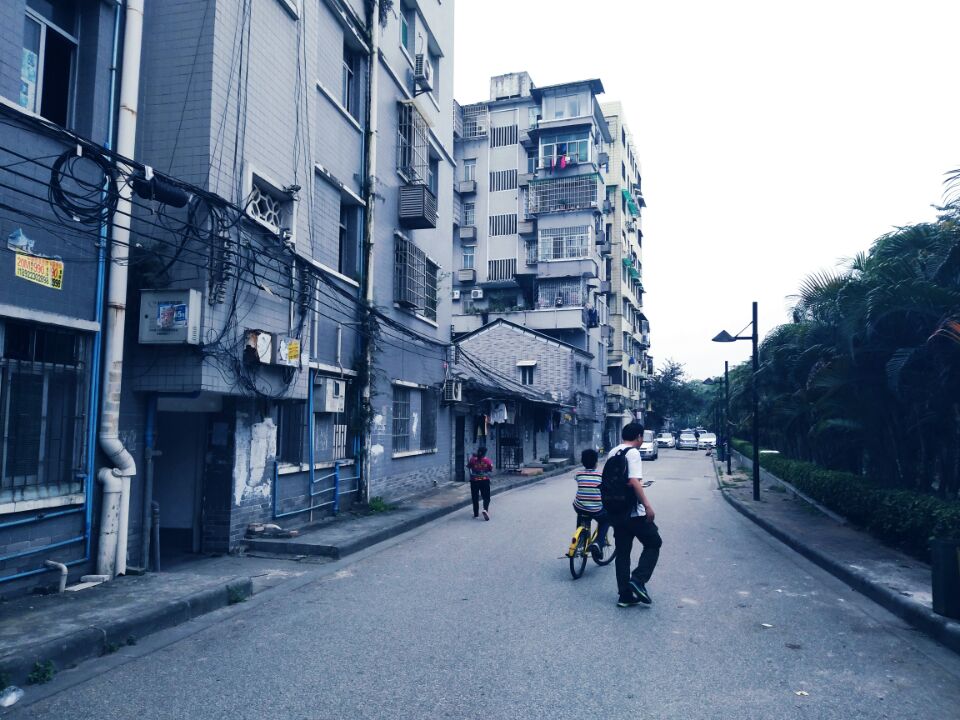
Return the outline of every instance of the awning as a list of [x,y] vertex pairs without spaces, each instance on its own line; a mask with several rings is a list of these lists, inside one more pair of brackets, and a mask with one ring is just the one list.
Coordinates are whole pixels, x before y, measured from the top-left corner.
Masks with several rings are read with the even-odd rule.
[[629,210],[632,215],[636,216],[640,216],[640,211],[634,199],[632,194],[626,189],[621,189],[623,197],[627,204]]

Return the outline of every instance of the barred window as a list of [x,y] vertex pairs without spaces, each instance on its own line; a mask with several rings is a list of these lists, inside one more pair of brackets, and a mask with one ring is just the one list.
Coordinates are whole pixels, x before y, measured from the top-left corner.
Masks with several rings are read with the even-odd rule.
[[0,324],[0,499],[16,499],[17,491],[29,487],[44,486],[48,496],[79,492],[81,487],[77,477],[83,466],[83,439],[86,425],[85,394],[85,349],[81,333],[51,329],[36,325],[8,321]]
[[508,258],[504,259],[488,260],[488,270],[487,281],[511,281],[515,278],[517,267],[517,262],[516,258]]
[[512,214],[494,215],[489,217],[489,235],[494,236],[511,235],[517,233],[517,214]]
[[428,258],[424,252],[413,243],[400,236],[395,236],[395,302],[405,307],[421,312],[430,319],[437,319],[437,284],[439,273],[439,266]]
[[393,386],[393,418],[392,431],[393,453],[410,451],[410,388],[399,386]]
[[421,423],[420,450],[435,450],[437,446],[437,420],[439,401],[439,394],[437,390],[430,388],[420,390],[421,415]]
[[583,307],[586,299],[586,288],[582,279],[547,279],[539,282],[537,286],[537,306],[540,310],[556,307]]
[[518,125],[511,125],[511,126],[491,128],[489,138],[489,145],[491,148],[515,145],[518,143]]
[[413,104],[408,102],[400,102],[398,106],[397,147],[397,169],[409,182],[418,183],[426,183],[429,178],[430,163],[429,152],[429,134],[427,121]]
[[529,191],[527,209],[528,214],[535,214],[555,212],[564,212],[582,209],[590,209],[599,207],[601,188],[599,175],[591,173],[569,177],[553,177],[531,182]]
[[564,228],[544,228],[539,231],[539,261],[547,261],[581,258],[589,257],[591,243],[591,226],[575,226]]
[[282,463],[295,464],[300,464],[304,456],[304,441],[306,426],[306,403],[302,401],[288,401],[280,404],[278,415],[277,448],[277,460]]
[[489,188],[491,192],[511,190],[517,188],[517,169],[490,172],[490,184]]
[[292,220],[293,204],[291,196],[255,174],[252,174],[249,194],[246,201],[246,212],[249,217],[265,227],[273,233],[278,234],[285,228],[292,230],[293,226]]

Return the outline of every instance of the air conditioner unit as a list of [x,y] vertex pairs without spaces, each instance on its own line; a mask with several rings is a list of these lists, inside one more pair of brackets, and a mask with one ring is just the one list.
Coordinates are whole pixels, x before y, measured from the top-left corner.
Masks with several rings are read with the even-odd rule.
[[425,54],[416,54],[415,59],[415,65],[414,80],[418,90],[425,91],[432,91],[432,77],[433,69],[428,56]]
[[444,381],[443,392],[443,400],[446,402],[462,402],[462,381],[449,379]]
[[455,301],[459,301],[461,297],[461,291],[459,290],[452,290],[451,295],[452,300]]
[[475,288],[471,290],[471,299],[483,299],[483,290],[480,288]]
[[346,380],[317,376],[316,383],[319,391],[315,391],[314,398],[314,411],[324,413],[343,413],[345,408]]

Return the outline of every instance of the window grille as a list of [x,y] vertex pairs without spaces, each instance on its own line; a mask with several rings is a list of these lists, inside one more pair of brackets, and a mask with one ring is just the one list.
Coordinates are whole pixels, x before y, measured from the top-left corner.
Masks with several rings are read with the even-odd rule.
[[513,280],[516,273],[517,262],[515,258],[507,258],[505,259],[488,260],[488,281],[502,281]]
[[539,261],[548,261],[581,258],[589,257],[591,246],[591,226],[576,226],[574,227],[540,229],[539,234]]
[[517,214],[490,215],[489,222],[489,236],[495,236],[512,235],[517,233]]
[[526,265],[536,265],[538,261],[538,244],[534,241],[530,241],[526,243]]
[[517,188],[517,169],[490,172],[490,191],[494,192],[510,190]]
[[275,233],[279,233],[285,224],[285,209],[290,201],[281,191],[271,187],[265,182],[254,176],[252,183],[251,191],[247,203],[247,212],[250,217],[266,226]]
[[517,144],[519,135],[517,125],[509,125],[511,126],[492,128],[490,129],[489,142],[489,146],[492,148],[508,146]]
[[393,391],[393,418],[392,431],[393,453],[410,451],[410,388],[394,386]]
[[586,297],[586,287],[581,279],[550,279],[539,281],[537,288],[537,309],[547,309],[555,307],[583,307]]
[[279,408],[278,423],[277,459],[283,463],[300,464],[303,458],[306,403],[302,401],[289,401],[281,404]]
[[400,102],[398,108],[397,165],[397,169],[410,183],[427,184],[430,168],[429,145],[429,134],[427,122],[416,107],[410,102]]
[[489,124],[489,111],[486,103],[479,103],[462,107],[463,139],[471,139],[483,137],[487,135]]
[[432,319],[436,319],[437,297],[437,283],[439,268],[435,263],[429,260],[423,251],[411,242],[399,236],[395,238],[395,301],[399,304],[422,313]]
[[569,177],[551,178],[530,182],[528,197],[528,214],[534,214],[598,208],[601,188],[599,174],[585,174]]
[[475,202],[473,201],[463,203],[463,224],[466,226],[474,226],[476,223]]

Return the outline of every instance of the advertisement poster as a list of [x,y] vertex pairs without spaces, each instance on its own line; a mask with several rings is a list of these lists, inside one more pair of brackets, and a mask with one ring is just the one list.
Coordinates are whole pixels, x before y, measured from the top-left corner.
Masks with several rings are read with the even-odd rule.
[[21,106],[31,110],[35,110],[35,104],[37,80],[37,73],[38,57],[36,53],[24,47],[22,51],[21,68],[21,77],[19,103]]
[[173,301],[169,302],[159,302],[157,306],[157,328],[161,330],[173,330],[187,327],[188,313],[188,307],[186,303]]
[[64,270],[64,265],[62,261],[22,254],[15,255],[15,276],[57,290],[62,289]]

